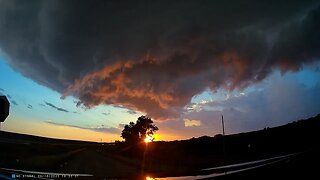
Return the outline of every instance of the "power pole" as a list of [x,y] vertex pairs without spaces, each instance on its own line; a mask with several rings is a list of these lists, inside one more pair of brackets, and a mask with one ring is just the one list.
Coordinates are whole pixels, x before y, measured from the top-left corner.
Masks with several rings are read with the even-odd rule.
[[222,120],[222,125],[223,137],[225,134],[224,121],[223,114],[221,114]]
[[[222,141],[222,147],[224,160],[225,162],[223,163],[226,163],[226,153],[225,138],[225,134],[224,121],[223,114],[221,114],[222,120],[222,134],[223,132]],[[225,173],[226,175],[226,172]]]

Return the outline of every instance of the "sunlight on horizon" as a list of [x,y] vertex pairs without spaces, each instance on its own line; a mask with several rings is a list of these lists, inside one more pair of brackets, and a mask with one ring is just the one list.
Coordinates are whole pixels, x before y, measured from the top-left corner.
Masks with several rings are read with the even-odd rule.
[[[114,140],[119,140],[121,139],[119,135],[106,132],[99,132],[87,129],[83,129],[78,127],[74,127],[61,125],[52,124],[35,120],[23,118],[16,118],[2,123],[2,130],[10,132],[22,133],[25,134],[45,137],[52,138],[71,140],[90,141],[97,142],[114,142]],[[22,124],[23,122],[23,126],[17,126],[17,124]],[[26,121],[29,123],[24,123]]]
[[147,135],[145,139],[144,140],[145,143],[153,142],[155,139],[153,135]]
[[148,176],[147,175],[146,180],[155,180],[155,178],[152,178]]

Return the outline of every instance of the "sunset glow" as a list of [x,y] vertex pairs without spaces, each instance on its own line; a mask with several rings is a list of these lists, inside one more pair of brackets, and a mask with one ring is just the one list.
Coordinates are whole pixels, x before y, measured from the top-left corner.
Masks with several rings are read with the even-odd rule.
[[144,141],[146,143],[153,142],[154,138],[155,139],[153,135],[147,135]]
[[155,178],[152,178],[148,176],[147,175],[146,180],[155,180]]

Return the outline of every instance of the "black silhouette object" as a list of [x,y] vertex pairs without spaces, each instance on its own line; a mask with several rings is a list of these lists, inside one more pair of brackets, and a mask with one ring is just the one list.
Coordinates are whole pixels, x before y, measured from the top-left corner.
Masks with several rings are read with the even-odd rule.
[[157,126],[153,124],[153,121],[149,118],[145,116],[140,116],[142,117],[139,117],[136,123],[132,122],[129,123],[129,125],[125,125],[125,126],[121,134],[121,137],[125,139],[126,142],[130,143],[134,143],[143,142],[147,135],[153,135],[155,131],[159,130]]
[[0,96],[0,123],[6,121],[4,120],[8,117],[9,113],[9,110],[10,104],[7,98],[5,97],[7,96]]

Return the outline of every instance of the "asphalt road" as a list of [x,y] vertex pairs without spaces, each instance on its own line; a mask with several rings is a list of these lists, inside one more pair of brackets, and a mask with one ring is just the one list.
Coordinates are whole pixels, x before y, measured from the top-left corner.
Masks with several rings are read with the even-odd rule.
[[312,179],[318,179],[320,178],[318,165],[320,158],[319,150],[311,150],[283,160],[284,161],[280,161],[256,168],[245,171],[237,172],[239,173],[228,174],[221,176],[210,178],[206,178],[209,179],[227,180],[232,179],[307,179],[305,180]]

